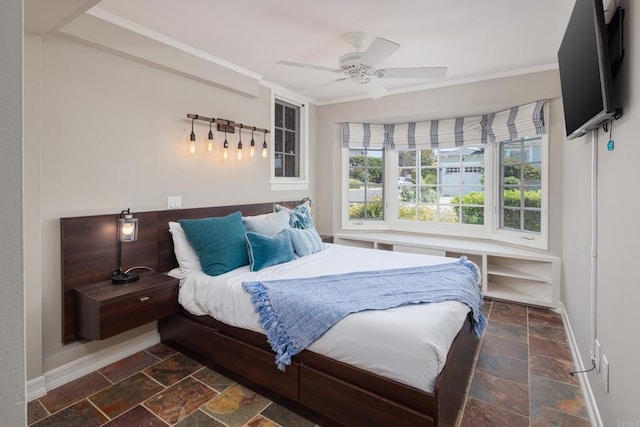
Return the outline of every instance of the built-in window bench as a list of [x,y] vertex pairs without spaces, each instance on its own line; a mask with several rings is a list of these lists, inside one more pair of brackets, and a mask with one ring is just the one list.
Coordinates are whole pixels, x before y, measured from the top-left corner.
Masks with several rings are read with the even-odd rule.
[[334,234],[334,242],[338,244],[386,250],[444,256],[458,258],[463,255],[478,265],[481,271],[483,294],[488,297],[534,305],[555,308],[558,302],[561,271],[561,259],[547,254],[518,248],[494,242],[385,231],[386,232],[342,232]]

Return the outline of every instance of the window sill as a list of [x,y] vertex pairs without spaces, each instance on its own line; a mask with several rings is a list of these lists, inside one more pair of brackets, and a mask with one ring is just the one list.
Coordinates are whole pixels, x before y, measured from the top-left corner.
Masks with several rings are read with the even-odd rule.
[[270,186],[272,191],[302,190],[308,191],[309,187],[309,180],[270,180]]

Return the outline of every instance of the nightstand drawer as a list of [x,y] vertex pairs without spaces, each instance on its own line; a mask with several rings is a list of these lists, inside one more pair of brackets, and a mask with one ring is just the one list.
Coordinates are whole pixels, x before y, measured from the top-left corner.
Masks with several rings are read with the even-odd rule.
[[147,323],[169,316],[178,312],[178,287],[173,287],[157,291],[138,293],[129,297],[123,301],[103,306],[100,311],[100,339],[106,338]]
[[109,281],[80,287],[75,289],[76,304],[76,323],[79,336],[95,340],[102,340],[150,322],[169,316],[178,312],[178,280],[158,273],[147,273],[136,283],[125,285],[112,285]]

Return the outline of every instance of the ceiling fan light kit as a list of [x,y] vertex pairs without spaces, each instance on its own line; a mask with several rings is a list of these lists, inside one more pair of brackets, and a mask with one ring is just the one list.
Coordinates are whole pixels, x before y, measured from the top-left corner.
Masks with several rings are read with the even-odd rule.
[[[447,67],[413,67],[377,69],[375,68],[400,48],[400,44],[377,36],[365,51],[359,51],[368,39],[368,34],[360,32],[354,32],[347,35],[347,39],[355,51],[347,53],[339,57],[339,68],[333,68],[289,61],[278,61],[278,64],[340,74],[346,76],[320,85],[320,86],[346,80],[350,80],[358,84],[371,98],[378,98],[388,94],[387,90],[376,80],[381,79],[424,79],[431,80],[442,79],[447,71]],[[304,91],[307,92],[315,88],[311,88]]]

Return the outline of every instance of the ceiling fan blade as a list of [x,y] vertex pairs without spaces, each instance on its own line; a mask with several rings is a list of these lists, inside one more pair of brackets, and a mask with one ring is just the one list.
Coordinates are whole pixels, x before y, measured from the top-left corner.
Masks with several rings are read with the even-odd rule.
[[372,80],[367,83],[360,84],[361,87],[371,98],[376,99],[388,95],[388,91],[382,86],[378,83]]
[[448,67],[409,67],[407,68],[395,68],[381,69],[376,72],[376,76],[383,78],[414,79],[442,79],[445,75]]
[[333,80],[317,85],[308,88],[303,90],[304,91],[300,92],[304,94],[323,87],[331,85],[331,84],[349,79],[349,77],[344,77]]
[[373,68],[375,67],[386,59],[398,49],[401,48],[399,44],[383,38],[377,37],[373,41],[368,48],[363,54],[359,60],[360,63]]
[[309,69],[313,70],[331,72],[338,73],[342,73],[342,70],[328,67],[320,66],[309,64],[280,60],[282,61],[277,61],[278,64],[296,67]]

